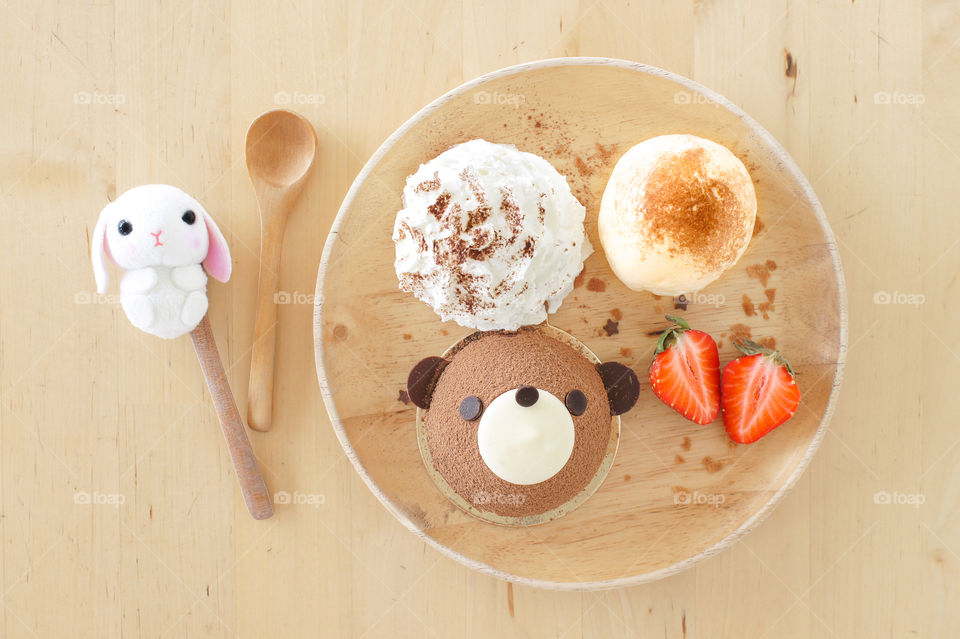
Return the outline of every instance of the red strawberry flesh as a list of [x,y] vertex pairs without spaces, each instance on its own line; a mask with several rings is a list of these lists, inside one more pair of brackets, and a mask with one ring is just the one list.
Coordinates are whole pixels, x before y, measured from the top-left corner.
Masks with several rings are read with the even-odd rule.
[[799,406],[800,392],[787,363],[778,353],[759,348],[752,344],[742,350],[750,354],[738,358],[726,366],[722,378],[722,400],[724,424],[731,439],[739,443],[752,443],[790,419]]
[[649,377],[653,391],[661,400],[692,421],[701,424],[708,424],[716,418],[720,409],[720,377],[718,349],[713,339],[704,332],[690,329],[685,321],[667,316],[677,324],[665,332],[658,345],[658,351],[651,365]]

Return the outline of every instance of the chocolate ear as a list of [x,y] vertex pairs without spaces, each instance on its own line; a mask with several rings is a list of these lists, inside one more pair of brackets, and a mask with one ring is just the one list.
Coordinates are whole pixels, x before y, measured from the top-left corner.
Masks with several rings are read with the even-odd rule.
[[410,400],[417,406],[424,409],[429,409],[433,392],[442,372],[449,362],[441,357],[434,356],[423,359],[412,368],[408,376],[407,385],[407,390]]
[[611,361],[598,364],[596,368],[602,379],[607,392],[611,415],[620,415],[631,409],[635,404],[639,396],[640,389],[639,380],[632,369],[617,362]]

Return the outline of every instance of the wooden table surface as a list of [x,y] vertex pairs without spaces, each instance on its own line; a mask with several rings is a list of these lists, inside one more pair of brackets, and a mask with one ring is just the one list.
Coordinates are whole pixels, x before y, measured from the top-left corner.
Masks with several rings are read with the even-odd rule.
[[[424,637],[954,637],[960,618],[960,529],[960,434],[949,406],[960,374],[960,337],[950,318],[960,311],[960,215],[960,123],[957,119],[960,7],[956,2],[666,0],[618,5],[612,0],[430,4],[413,0],[326,3],[181,1],[158,5],[107,1],[67,4],[0,3],[5,101],[0,128],[0,208],[8,231],[0,235],[0,444],[2,625],[4,637],[268,637],[291,636]],[[734,547],[682,574],[642,587],[596,593],[558,593],[511,585],[472,572],[424,545],[392,518],[360,481],[334,436],[320,398],[312,350],[312,296],[324,238],[351,180],[378,145],[422,105],[469,78],[510,64],[565,55],[611,56],[662,66],[720,91],[760,121],[792,154],[820,196],[840,243],[849,293],[850,349],[841,400],[821,449],[799,484],[767,521]],[[245,407],[258,263],[259,221],[242,154],[245,129],[258,112],[281,104],[296,108],[316,125],[320,142],[320,162],[288,227],[281,280],[290,302],[280,308],[274,431],[250,434],[271,490],[290,499],[270,521],[254,522],[245,511],[190,340],[165,342],[132,329],[112,295],[96,297],[88,255],[90,234],[101,206],[124,190],[141,183],[170,182],[199,197],[218,220],[233,250],[234,276],[228,284],[211,283],[211,319],[239,405]]]

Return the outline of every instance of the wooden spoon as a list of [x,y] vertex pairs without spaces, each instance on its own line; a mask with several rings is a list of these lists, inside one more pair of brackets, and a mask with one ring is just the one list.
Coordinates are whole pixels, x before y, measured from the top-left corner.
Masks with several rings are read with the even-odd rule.
[[278,291],[282,244],[288,213],[299,196],[317,152],[317,138],[313,126],[303,116],[286,110],[272,110],[261,115],[251,124],[246,137],[246,162],[259,204],[261,223],[260,267],[257,308],[251,364],[247,420],[250,427],[259,431],[268,431],[271,427],[277,313],[275,297]]

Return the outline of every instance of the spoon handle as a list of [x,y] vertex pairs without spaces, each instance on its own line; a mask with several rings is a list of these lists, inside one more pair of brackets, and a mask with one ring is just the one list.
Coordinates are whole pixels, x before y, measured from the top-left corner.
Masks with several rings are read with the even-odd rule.
[[254,330],[248,396],[248,407],[247,418],[249,426],[255,430],[263,432],[270,430],[272,423],[272,413],[276,340],[277,308],[277,298],[283,236],[283,228],[278,228],[278,224],[264,224],[262,232],[256,320]]
[[246,506],[253,518],[260,520],[270,518],[273,514],[273,505],[265,484],[264,479],[246,433],[223,367],[208,318],[206,315],[191,333],[191,337],[216,410]]

